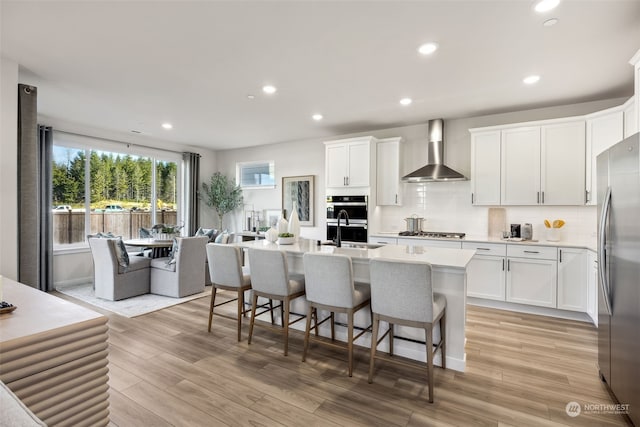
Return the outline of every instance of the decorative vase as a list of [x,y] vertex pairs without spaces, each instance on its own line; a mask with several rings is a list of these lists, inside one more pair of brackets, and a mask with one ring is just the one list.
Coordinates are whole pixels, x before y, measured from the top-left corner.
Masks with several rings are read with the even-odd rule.
[[287,219],[281,218],[278,223],[278,233],[287,233],[288,231],[288,221],[286,220]]
[[293,206],[292,212],[289,218],[288,231],[289,233],[294,235],[295,238],[298,238],[300,235],[300,223],[297,211],[296,203],[294,203]]
[[265,234],[265,238],[267,241],[272,243],[277,241],[278,237],[278,230],[275,229],[277,228],[271,227]]

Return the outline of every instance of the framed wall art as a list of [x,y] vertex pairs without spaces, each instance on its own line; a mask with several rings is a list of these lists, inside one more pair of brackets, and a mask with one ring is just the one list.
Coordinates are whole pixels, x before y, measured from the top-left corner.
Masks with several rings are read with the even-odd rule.
[[293,208],[296,207],[301,226],[314,226],[314,175],[307,176],[282,177],[282,208],[286,218],[289,219]]

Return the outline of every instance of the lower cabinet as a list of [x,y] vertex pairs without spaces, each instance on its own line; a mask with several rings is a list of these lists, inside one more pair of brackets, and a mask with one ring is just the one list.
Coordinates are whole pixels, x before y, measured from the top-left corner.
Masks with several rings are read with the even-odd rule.
[[556,308],[556,292],[557,286],[556,261],[547,260],[514,258],[507,258],[506,299],[509,302]]
[[464,242],[461,248],[466,249],[476,250],[476,254],[469,263],[467,267],[467,295],[471,297],[505,301],[505,288],[506,244],[492,244]]
[[370,236],[368,240],[368,243],[373,244],[382,244],[386,245],[387,244],[393,244],[393,245],[397,244],[397,238],[395,237],[386,237],[374,236]]
[[397,244],[400,245],[412,246],[433,247],[447,248],[458,249],[462,249],[462,242],[453,240],[433,240],[417,238],[397,238]]
[[588,302],[587,251],[583,249],[567,248],[558,248],[558,275],[557,308],[572,311],[587,312],[587,308]]
[[506,300],[509,302],[556,308],[557,304],[557,249],[552,247],[526,246],[507,245]]

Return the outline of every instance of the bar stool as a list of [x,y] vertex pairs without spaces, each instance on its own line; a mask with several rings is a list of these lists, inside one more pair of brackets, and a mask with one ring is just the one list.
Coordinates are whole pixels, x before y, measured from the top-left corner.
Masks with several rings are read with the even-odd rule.
[[[377,346],[388,334],[390,338],[389,353],[393,356],[393,331],[394,325],[400,325],[425,329],[426,343],[429,402],[433,404],[433,357],[440,348],[442,359],[442,368],[446,370],[446,301],[445,296],[432,291],[431,265],[405,261],[401,262],[379,259],[371,259],[370,264],[371,296],[371,304],[373,315],[373,326],[368,383],[373,383],[374,359],[380,359],[407,366],[415,367],[415,365],[401,360],[377,356]],[[433,348],[433,325],[439,321],[441,338],[439,343]],[[378,341],[379,325],[381,320],[389,323],[389,328]]]
[[[249,262],[252,273],[252,304],[248,343],[251,344],[253,330],[255,322],[258,297],[268,298],[270,302],[274,299],[282,301],[280,305],[274,308],[280,308],[281,314],[282,327],[277,329],[270,325],[259,325],[272,330],[284,333],[284,355],[288,356],[288,344],[289,326],[303,319],[303,316],[289,323],[290,313],[290,301],[305,295],[305,277],[301,274],[289,273],[286,256],[284,252],[277,250],[251,248],[248,252]],[[273,308],[271,303],[269,307],[256,315],[260,315],[270,311],[273,325]]]
[[[370,300],[370,289],[369,284],[354,282],[351,258],[343,255],[329,254],[305,253],[303,258],[306,286],[306,298],[309,304],[305,333],[304,346],[302,361],[306,360],[310,340],[338,348],[345,348],[345,346],[334,342],[335,338],[335,331],[334,312],[346,313],[348,320],[348,337],[346,346],[348,353],[348,375],[352,377],[353,365],[353,342],[366,332],[370,330],[370,326],[354,337],[353,333],[354,325],[354,313],[363,308],[369,306]],[[327,320],[331,320],[331,342],[318,338],[318,327]],[[318,309],[330,311],[331,315],[318,323]],[[313,329],[311,325],[311,315],[315,316]],[[309,336],[312,328],[315,332],[315,337]]]
[[[208,328],[208,332],[211,332],[212,319],[214,312],[214,307],[226,304],[230,302],[237,301],[237,318],[223,314],[215,313],[219,315],[230,319],[237,320],[237,340],[241,341],[241,336],[242,316],[246,314],[249,310],[244,308],[244,292],[251,289],[251,276],[242,270],[242,250],[238,247],[226,244],[208,243],[206,247],[208,261],[210,268],[210,273],[212,284],[212,288]],[[237,298],[215,305],[216,293],[217,289],[233,291],[237,291]]]

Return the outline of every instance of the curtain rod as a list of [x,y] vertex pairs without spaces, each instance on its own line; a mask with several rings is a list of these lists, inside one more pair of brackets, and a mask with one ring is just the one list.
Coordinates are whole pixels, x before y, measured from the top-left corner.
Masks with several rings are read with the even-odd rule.
[[[125,145],[127,146],[127,148],[135,147],[154,150],[167,152],[175,154],[182,154],[189,151],[178,151],[144,145],[139,144],[135,143],[124,142],[102,137],[91,136],[69,131],[57,130],[53,127],[53,131],[82,137],[99,139],[105,141]],[[199,155],[199,153],[194,153]]]

